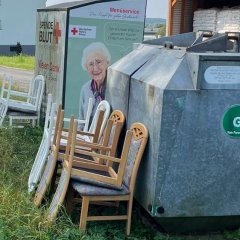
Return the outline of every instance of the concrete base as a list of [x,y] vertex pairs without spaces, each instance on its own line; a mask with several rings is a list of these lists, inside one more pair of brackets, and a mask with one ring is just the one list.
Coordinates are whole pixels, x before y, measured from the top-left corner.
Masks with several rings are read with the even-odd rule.
[[194,234],[192,233],[202,234],[220,231],[229,230],[235,230],[239,228],[240,224],[240,216],[223,216],[219,217],[197,217],[175,218],[154,218],[154,219],[158,224],[160,229],[162,229],[167,232],[169,233],[180,234]]

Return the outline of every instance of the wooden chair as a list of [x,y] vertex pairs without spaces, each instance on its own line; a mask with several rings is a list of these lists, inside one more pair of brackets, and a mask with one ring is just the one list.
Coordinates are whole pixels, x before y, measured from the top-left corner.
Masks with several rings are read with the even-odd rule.
[[7,102],[8,110],[6,115],[9,119],[9,125],[12,126],[13,120],[27,120],[32,121],[34,127],[36,120],[39,124],[40,113],[40,109],[44,90],[45,80],[43,75],[37,75],[34,79],[30,87],[28,92],[24,92],[18,91],[12,89],[12,79],[8,78],[4,79],[1,94],[1,99],[5,99]]
[[52,94],[48,94],[47,108],[46,110],[45,121],[42,140],[39,148],[33,165],[29,176],[28,183],[28,191],[29,193],[33,191],[36,187],[41,177],[49,152],[51,145],[51,141],[54,124],[54,118],[56,110],[56,103],[52,103]]
[[[63,127],[64,123],[64,111],[60,105],[58,108],[57,114],[53,137],[52,138],[51,150],[47,159],[47,162],[39,184],[36,191],[34,199],[34,202],[35,206],[39,206],[43,200],[47,191],[47,190],[52,182],[57,165],[57,163],[61,161],[64,157],[64,151],[66,151],[67,143],[67,139],[69,138],[69,134],[70,128],[65,128]],[[76,131],[76,136],[77,138],[77,134],[85,135],[93,137],[93,142],[97,142],[99,136],[100,128],[102,124],[103,114],[103,112],[99,112],[99,121],[96,128],[96,132],[94,133],[85,132],[81,131]],[[63,145],[63,141],[64,139],[64,143]]]
[[43,200],[45,196],[46,192],[49,187],[53,177],[56,167],[60,152],[60,144],[63,126],[64,112],[64,110],[62,110],[61,105],[58,108],[56,121],[56,125],[54,131],[54,133],[51,145],[51,149],[49,154],[47,158],[47,162],[39,184],[35,193],[34,202],[35,206],[39,206]]
[[[94,152],[98,152],[102,154],[106,154],[113,157],[116,155],[116,151],[119,139],[123,126],[125,122],[125,118],[124,114],[120,111],[116,110],[111,113],[111,114],[108,120],[107,121],[106,128],[105,128],[103,136],[100,143],[92,142],[94,143],[83,141],[78,138],[76,139],[75,154],[76,155],[77,155],[81,154],[80,149],[90,150]],[[87,159],[83,159],[76,157],[74,159],[74,166],[81,166],[81,161],[95,161],[96,163],[105,164],[111,164],[111,162],[104,162],[104,159],[99,158],[96,156],[87,156]],[[80,162],[80,164],[77,163]]]
[[[90,136],[85,134],[86,132],[90,132],[88,131],[90,121],[90,117],[93,109],[93,99],[91,98],[89,98],[88,105],[87,113],[86,114],[86,118],[84,119],[78,119],[78,126],[83,126],[83,130],[82,133],[85,133],[80,136],[84,139],[84,141],[90,141],[92,140]],[[69,128],[65,127],[64,134],[63,133],[63,138],[61,140],[61,145],[65,146],[67,142],[66,139],[67,139],[68,129]],[[71,118],[64,118],[64,121],[65,125],[69,125],[70,119]],[[97,118],[97,124],[99,124],[101,120],[102,122],[101,116],[98,120]],[[94,135],[96,135],[96,131],[92,131],[91,133]]]
[[[90,168],[95,170],[95,174],[99,176],[95,179],[88,176],[91,174],[83,176],[91,180],[87,183],[86,179],[85,181],[75,180],[76,170],[73,166],[74,158],[74,152],[73,150],[69,156],[67,164],[63,164],[64,173],[61,184],[55,194],[54,199],[51,204],[48,217],[50,220],[54,220],[57,214],[57,210],[53,212],[53,206],[62,206],[64,198],[67,191],[67,187],[70,180],[70,187],[68,191],[67,202],[67,211],[71,213],[73,202],[79,202],[77,198],[73,198],[74,190],[78,193],[82,203],[80,222],[80,228],[84,230],[86,227],[86,221],[109,220],[127,220],[126,236],[130,234],[131,219],[133,198],[135,182],[138,169],[148,138],[148,132],[145,126],[140,123],[133,123],[126,135],[122,155],[120,159],[107,156],[107,155],[100,157],[112,161],[116,162],[121,165],[120,169],[116,174],[122,175],[122,177],[118,177],[110,172],[120,183],[119,187],[117,184],[108,185],[110,184],[103,184],[100,175],[101,171],[105,170],[103,165],[93,163],[92,167]],[[114,201],[126,201],[128,205],[126,215],[115,216],[88,216],[89,203],[103,202],[104,203]],[[90,179],[97,180],[95,182]],[[59,200],[57,203],[57,196]],[[112,184],[112,181],[108,182]]]
[[48,219],[51,221],[55,219],[58,213],[59,209],[62,205],[66,195],[70,178],[70,171],[72,167],[74,151],[75,142],[77,133],[77,125],[78,127],[77,121],[72,118],[71,118],[70,122],[68,138],[64,156],[63,161],[63,169],[61,173],[61,176],[59,180],[57,188],[51,202],[50,206],[48,210]]

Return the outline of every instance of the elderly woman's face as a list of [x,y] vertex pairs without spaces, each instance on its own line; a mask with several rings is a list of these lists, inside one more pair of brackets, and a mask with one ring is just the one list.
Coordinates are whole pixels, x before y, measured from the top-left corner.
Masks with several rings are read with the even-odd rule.
[[102,55],[104,54],[99,53],[95,53],[91,55],[90,55],[87,59],[86,67],[88,72],[92,78],[94,80],[95,80],[98,85],[101,85],[105,79],[107,67],[108,67],[108,63],[106,57]]

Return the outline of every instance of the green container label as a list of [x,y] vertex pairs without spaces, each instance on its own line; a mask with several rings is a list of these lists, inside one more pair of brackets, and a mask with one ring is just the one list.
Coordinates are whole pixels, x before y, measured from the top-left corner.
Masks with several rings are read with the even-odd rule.
[[232,137],[236,138],[240,138],[240,105],[234,105],[225,111],[225,112],[223,116],[222,123],[223,128],[226,134],[227,134]]

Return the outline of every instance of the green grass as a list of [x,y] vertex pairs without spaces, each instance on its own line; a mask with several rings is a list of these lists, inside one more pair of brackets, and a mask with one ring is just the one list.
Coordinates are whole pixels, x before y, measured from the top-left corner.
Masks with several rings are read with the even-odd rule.
[[[33,199],[27,192],[27,182],[29,174],[31,168],[41,140],[42,134],[42,129],[26,127],[27,128],[19,129],[0,128],[0,164],[1,164],[0,179],[0,240],[84,240],[118,240],[125,239],[124,233],[125,229],[125,222],[121,221],[101,222],[90,222],[87,227],[87,232],[83,232],[78,229],[79,217],[79,209],[74,209],[73,221],[68,217],[63,208],[58,216],[58,219],[52,224],[48,222],[46,216],[48,203],[40,208],[34,208]],[[240,231],[228,232],[223,234],[204,236],[175,236],[163,235],[150,225],[146,226],[141,223],[139,216],[136,212],[136,208],[134,208],[133,214],[131,236],[127,239],[132,240],[202,240],[240,240]]]
[[19,68],[27,70],[33,70],[35,65],[35,57],[33,56],[24,55],[20,55],[18,56],[0,56],[0,65],[10,67]]
[[[32,128],[28,127],[23,129],[16,129],[0,128],[0,161],[1,165],[0,178],[0,240],[4,240],[19,239],[23,240],[28,239],[51,240],[55,239],[64,240],[78,239],[85,240],[115,240],[124,239],[125,222],[98,222],[89,224],[87,234],[78,229],[79,211],[76,214],[74,222],[67,216],[63,208],[56,222],[51,225],[46,219],[46,208],[44,207],[38,209],[34,207],[32,196],[27,193],[27,182],[30,170],[32,166],[42,135],[42,128]],[[129,239],[135,240],[138,239],[145,239],[164,240],[171,239],[166,236],[161,235],[152,228],[143,226],[140,221],[136,213],[134,212],[132,228],[132,233]]]
[[[118,240],[125,239],[124,233],[125,229],[125,222],[120,221],[104,222],[93,222],[88,224],[86,234],[78,229],[79,217],[79,210],[75,209],[75,213],[73,220],[68,217],[63,208],[56,222],[50,224],[47,220],[46,215],[47,211],[45,206],[38,209],[34,207],[32,197],[27,192],[27,180],[42,137],[42,128],[29,128],[17,129],[1,128],[0,131],[0,240],[64,240]],[[151,226],[146,226],[141,223],[139,216],[134,207],[131,232],[129,240],[202,240],[240,240],[240,231],[229,231],[222,234],[197,236],[192,235],[188,236],[170,236],[159,233],[156,229]],[[20,57],[7,57],[7,60],[17,58],[21,63],[22,59],[34,58],[30,57],[18,56]],[[3,59],[3,57],[0,57],[0,66]],[[24,66],[18,65],[22,68]]]

